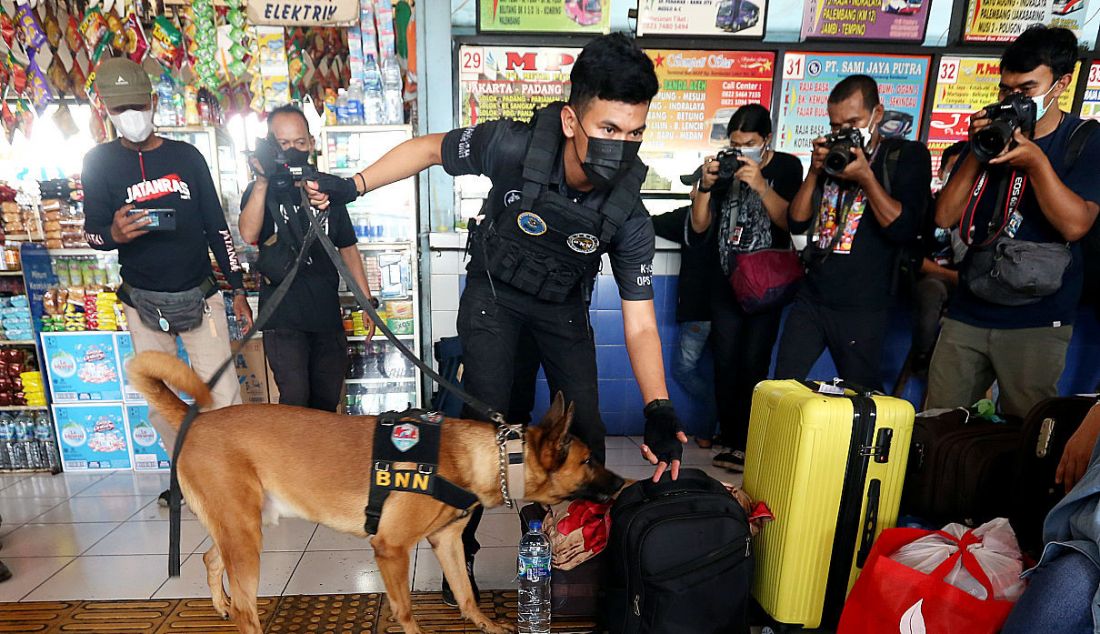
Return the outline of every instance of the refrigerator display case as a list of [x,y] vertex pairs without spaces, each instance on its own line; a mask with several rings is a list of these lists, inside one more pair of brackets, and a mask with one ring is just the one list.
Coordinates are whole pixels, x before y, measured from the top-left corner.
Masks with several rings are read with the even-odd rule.
[[[359,242],[359,248],[372,292],[380,301],[379,314],[406,346],[420,356],[421,328],[419,274],[416,239],[418,234],[417,189],[415,179],[411,178],[369,192],[347,207]],[[363,335],[349,335],[350,361],[346,389],[345,411],[350,414],[373,413],[421,406],[420,371],[392,344],[378,333],[369,343]],[[368,166],[397,145],[412,138],[411,125],[388,126],[330,126],[322,129],[319,164],[321,171],[347,177]],[[342,282],[341,291],[346,306],[353,308],[355,301]]]
[[245,148],[237,148],[229,134],[223,129],[209,126],[157,128],[157,134],[165,138],[186,142],[196,147],[206,160],[226,216],[232,234],[238,245],[242,243],[237,225],[240,213],[240,201],[243,191],[240,180],[241,175],[248,175],[247,166],[242,153]]

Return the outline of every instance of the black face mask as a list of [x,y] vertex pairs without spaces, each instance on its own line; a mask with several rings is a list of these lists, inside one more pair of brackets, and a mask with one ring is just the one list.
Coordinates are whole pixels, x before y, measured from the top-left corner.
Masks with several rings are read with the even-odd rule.
[[283,151],[283,155],[286,160],[286,165],[293,167],[304,167],[310,164],[311,155],[309,151],[304,151],[291,147]]
[[597,189],[603,190],[610,189],[628,172],[637,157],[641,143],[618,140],[603,139],[590,137],[578,123],[578,127],[588,140],[586,155],[582,161],[582,168],[590,183]]

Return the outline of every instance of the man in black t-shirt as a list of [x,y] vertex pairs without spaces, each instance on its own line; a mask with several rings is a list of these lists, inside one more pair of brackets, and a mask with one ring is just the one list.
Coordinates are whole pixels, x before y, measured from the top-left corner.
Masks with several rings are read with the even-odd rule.
[[[337,410],[348,363],[347,341],[342,322],[339,293],[339,274],[321,245],[315,242],[283,299],[264,327],[264,348],[278,387],[280,403],[331,411]],[[256,178],[242,196],[239,226],[243,241],[259,244],[261,253],[279,240],[278,227],[296,227],[298,237],[308,233],[309,221],[300,214],[312,212],[301,209],[300,183],[281,188],[270,183],[266,171],[275,167],[262,165],[253,158]],[[315,145],[305,115],[295,106],[281,106],[268,114],[268,141],[278,145],[291,167],[307,166]],[[354,281],[370,296],[356,235],[345,204],[330,204],[326,223],[327,233],[354,277]],[[260,292],[261,311],[277,287],[264,277]],[[273,213],[279,213],[281,222],[276,224]]]
[[[86,239],[92,248],[105,251],[117,250],[123,284],[119,290],[135,351],[155,350],[177,354],[177,337],[182,340],[192,367],[205,381],[230,354],[230,341],[224,300],[212,275],[210,251],[233,290],[233,312],[246,329],[251,327],[252,315],[245,296],[242,271],[208,165],[198,149],[186,143],[165,139],[154,134],[152,122],[156,102],[148,75],[139,65],[126,58],[112,58],[97,68],[94,85],[120,138],[93,148],[85,157],[82,175]],[[161,293],[178,309],[183,305],[191,316],[202,314],[198,325],[177,326],[167,320],[141,291]],[[212,389],[213,409],[241,403],[240,387],[233,372],[227,372]],[[148,209],[174,210],[175,229],[150,232]],[[175,444],[176,430],[158,414],[151,411],[150,420],[169,449]],[[160,497],[160,503],[167,505],[167,490]]]
[[[531,125],[504,120],[422,137],[403,143],[352,179],[320,178],[311,195],[317,205],[353,200],[361,194],[441,164],[450,175],[483,174],[494,184],[484,205],[482,219],[472,227],[467,283],[460,302],[458,330],[463,346],[464,385],[470,393],[498,411],[508,412],[517,339],[525,328],[535,339],[552,391],[562,391],[575,410],[571,432],[587,444],[596,460],[603,461],[605,429],[600,418],[595,347],[588,318],[588,300],[603,253],[607,253],[622,299],[625,341],[645,405],[646,431],[643,457],[658,466],[655,479],[669,467],[676,478],[685,437],[668,396],[652,290],[653,228],[639,195],[646,168],[637,157],[651,100],[659,88],[650,58],[621,33],[596,38],[583,49],[572,69],[570,103],[555,103],[539,111]],[[478,546],[474,533],[481,509],[471,519],[464,537],[469,572]]]
[[858,74],[840,81],[830,94],[827,105],[831,130],[858,129],[864,146],[852,148],[853,159],[836,178],[823,173],[824,160],[829,151],[822,138],[816,139],[808,176],[789,207],[791,233],[809,232],[809,272],[789,314],[779,346],[775,378],[805,378],[822,352],[828,348],[841,378],[868,389],[881,389],[881,352],[887,325],[894,275],[900,247],[916,237],[929,194],[931,175],[930,154],[924,145],[909,141],[882,141],[878,125],[884,113],[874,78]]
[[[1057,395],[1084,281],[1080,239],[1087,234],[1097,218],[1100,187],[1096,166],[1100,164],[1100,133],[1092,133],[1071,166],[1067,161],[1067,147],[1082,120],[1059,109],[1058,98],[1069,88],[1078,54],[1076,37],[1068,29],[1037,26],[1025,31],[1006,49],[1001,59],[1000,99],[1017,92],[1031,99],[1037,116],[1033,135],[1028,136],[1016,129],[1014,142],[1000,155],[983,164],[968,148],[938,199],[936,221],[942,227],[958,225],[968,207],[974,209],[972,224],[962,227],[972,245],[960,268],[963,281],[948,311],[930,368],[928,407],[968,406],[983,396],[995,380],[999,386],[999,408],[1006,414],[1023,418],[1038,401]],[[1069,245],[1070,263],[1061,275],[1058,290],[1026,305],[1004,305],[975,296],[966,280],[976,273],[975,258],[993,240]],[[971,118],[970,139],[991,123],[984,110]],[[1022,180],[1022,197],[1001,198],[997,194],[1002,188]],[[984,190],[976,186],[983,171],[989,184]],[[1013,199],[1019,201],[1011,212]]]

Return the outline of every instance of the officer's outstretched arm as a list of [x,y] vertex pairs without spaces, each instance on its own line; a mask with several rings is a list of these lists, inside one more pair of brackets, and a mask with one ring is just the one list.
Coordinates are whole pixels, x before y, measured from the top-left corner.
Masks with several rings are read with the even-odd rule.
[[652,300],[623,300],[622,304],[626,345],[635,376],[646,404],[644,411],[646,422],[642,458],[657,466],[653,478],[658,481],[666,469],[670,469],[674,480],[678,477],[683,445],[687,440],[668,395],[654,305]]
[[428,168],[442,163],[442,145],[445,134],[440,133],[417,137],[404,142],[388,152],[373,164],[362,171],[354,179],[360,194],[379,188],[415,175]]
[[373,164],[350,178],[342,178],[327,174],[318,174],[316,181],[306,181],[306,189],[312,204],[319,209],[326,209],[329,202],[348,203],[365,193],[415,175],[431,166],[441,164],[443,134],[429,134],[406,141],[389,151]]

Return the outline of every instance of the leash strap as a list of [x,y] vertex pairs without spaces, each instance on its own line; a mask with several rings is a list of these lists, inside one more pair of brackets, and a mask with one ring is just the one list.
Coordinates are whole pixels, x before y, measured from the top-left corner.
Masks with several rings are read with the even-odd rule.
[[[179,486],[177,468],[178,459],[186,436],[194,420],[199,413],[198,403],[192,403],[181,423],[173,449],[170,471],[169,506],[169,577],[180,577],[181,558],[180,553],[182,496]],[[272,295],[255,321],[252,328],[232,347],[231,354],[216,370],[206,384],[209,389],[213,388],[236,358],[246,343],[262,330],[285,296],[298,273],[302,263],[309,258],[308,254],[316,235],[315,227],[320,227],[320,223],[316,223],[307,233],[301,250],[291,269]],[[302,202],[307,214],[313,219],[305,192],[301,190]]]
[[482,401],[474,397],[461,388],[445,379],[418,357],[403,343],[394,334],[380,317],[364,291],[355,283],[350,271],[332,242],[320,228],[318,220],[308,213],[311,225],[311,233],[316,233],[320,244],[341,276],[344,280],[360,306],[369,316],[377,328],[398,350],[427,376],[443,388],[453,393],[474,411],[497,425],[502,425],[505,421],[504,416]]

